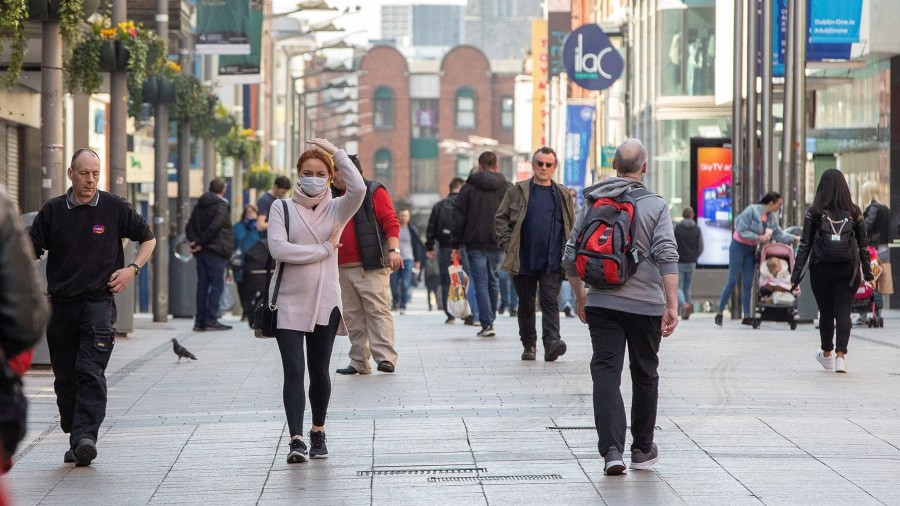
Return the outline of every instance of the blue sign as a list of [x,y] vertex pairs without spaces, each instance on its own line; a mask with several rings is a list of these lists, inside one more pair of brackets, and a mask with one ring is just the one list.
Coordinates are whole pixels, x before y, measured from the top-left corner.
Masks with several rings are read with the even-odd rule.
[[809,17],[809,26],[810,42],[815,43],[855,43],[859,42],[862,0],[810,0]]
[[[842,42],[835,39],[815,39],[813,35],[814,28],[813,20],[817,17],[825,19],[815,12],[819,4],[827,5],[829,10],[837,10],[829,1],[808,0],[809,18],[806,54],[807,61],[840,60],[849,60],[852,42],[858,42],[859,34],[859,21],[861,14],[861,0],[848,0],[844,3],[834,2],[845,14],[853,8],[856,16],[856,40]],[[775,0],[773,16],[775,29],[773,31],[773,77],[784,77],[787,37],[787,0]],[[761,69],[761,45],[757,49],[757,68],[758,76]],[[845,16],[841,21],[836,21],[832,24],[846,25],[853,21]],[[829,25],[830,21],[820,21],[820,27]],[[757,28],[758,41],[761,36],[761,28]]]
[[563,52],[563,62],[569,79],[583,88],[590,90],[602,90],[608,88],[622,75],[624,68],[624,61],[617,49],[613,47],[608,37],[599,26],[592,24],[580,26],[569,35],[565,42]]
[[590,152],[590,144],[592,136],[595,107],[591,105],[576,105],[568,104],[567,109],[566,136],[563,183],[566,187],[574,188],[580,192],[584,188],[587,172],[587,164]]

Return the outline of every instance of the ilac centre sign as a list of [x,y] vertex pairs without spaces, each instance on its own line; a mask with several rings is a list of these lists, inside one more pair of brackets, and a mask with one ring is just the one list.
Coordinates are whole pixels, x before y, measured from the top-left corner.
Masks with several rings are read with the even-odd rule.
[[598,25],[588,24],[580,27],[568,35],[564,45],[563,56],[564,64],[567,74],[571,80],[583,88],[590,90],[602,90],[608,88],[622,75],[624,68],[624,61],[617,49],[613,47],[608,37]]

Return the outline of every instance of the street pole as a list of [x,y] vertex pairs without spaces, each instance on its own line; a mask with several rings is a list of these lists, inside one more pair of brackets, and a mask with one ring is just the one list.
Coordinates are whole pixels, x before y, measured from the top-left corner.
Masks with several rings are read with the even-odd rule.
[[761,74],[761,104],[762,110],[760,115],[762,143],[762,150],[761,192],[775,191],[772,166],[773,156],[772,88],[773,66],[773,44],[772,40],[773,34],[773,0],[763,0],[761,20],[762,25],[761,36],[762,57]]
[[745,204],[748,205],[756,202],[759,196],[757,180],[757,166],[756,157],[758,145],[757,124],[758,113],[757,104],[757,57],[758,39],[757,35],[758,15],[758,0],[748,0],[747,42],[747,92],[746,107],[747,121],[746,170]]
[[[166,322],[168,318],[168,304],[169,278],[168,273],[169,247],[168,243],[169,229],[168,176],[167,172],[168,152],[168,111],[166,105],[159,103],[155,105],[154,137],[155,157],[153,231],[157,241],[156,254],[152,256],[153,280],[153,301],[152,306],[154,322]],[[163,55],[168,52],[168,27],[167,0],[157,0],[156,29],[163,42]]]
[[[110,106],[109,134],[110,192],[127,198],[126,166],[127,160],[127,138],[126,134],[128,90],[127,85],[127,73],[123,70],[117,70],[110,73]],[[113,0],[111,21],[113,26],[126,21],[127,15],[126,0]]]
[[792,153],[795,169],[794,175],[797,192],[793,214],[795,224],[802,224],[806,206],[806,154],[805,150],[806,122],[806,90],[805,81],[807,26],[807,6],[805,2],[791,2],[796,4],[794,24],[796,28],[794,54],[794,72],[795,76],[793,132],[794,142]]
[[[177,194],[176,219],[177,235],[185,234],[186,223],[190,214],[190,147],[191,129],[190,120],[182,120],[178,122],[177,151],[177,179],[178,183]],[[183,42],[185,46],[180,53],[180,62],[184,75],[193,75],[191,35],[188,40]],[[208,182],[204,181],[204,185]]]
[[[742,109],[743,45],[743,22],[744,0],[734,0],[733,74],[732,131],[732,172],[733,176],[732,197],[732,210],[738,210],[743,208],[743,200],[742,195],[745,184],[743,180],[746,176],[743,165],[744,147],[743,140],[744,130],[743,132],[744,120]],[[738,213],[733,211],[733,218],[737,217]]]
[[[793,210],[792,205],[796,205],[796,188],[791,192],[792,180],[792,175],[796,169],[795,161],[793,155],[794,131],[793,127],[794,117],[793,107],[795,99],[795,89],[796,79],[794,73],[795,61],[795,46],[797,39],[795,28],[796,6],[797,2],[787,2],[786,41],[784,81],[784,89],[781,154],[780,173],[780,184],[784,198],[783,213],[786,217],[793,217]],[[788,220],[784,220],[783,226]]]
[[41,204],[65,191],[63,171],[63,150],[64,146],[63,123],[63,56],[62,52],[63,44],[58,20],[43,21],[42,28],[41,101],[41,168],[42,172],[41,191]]
[[[207,183],[216,177],[216,172],[214,152],[215,139],[208,139],[203,141],[203,176],[204,190]],[[214,60],[218,56],[208,54],[203,56],[204,70],[204,81],[214,82],[215,72]]]

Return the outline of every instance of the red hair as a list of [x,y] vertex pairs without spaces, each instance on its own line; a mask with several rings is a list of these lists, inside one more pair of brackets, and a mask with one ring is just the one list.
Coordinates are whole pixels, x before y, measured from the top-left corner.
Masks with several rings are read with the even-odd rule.
[[298,176],[303,164],[307,161],[313,159],[318,159],[324,163],[328,172],[329,178],[333,178],[334,170],[332,157],[328,154],[320,149],[309,149],[302,153],[297,162],[296,167],[298,172]]

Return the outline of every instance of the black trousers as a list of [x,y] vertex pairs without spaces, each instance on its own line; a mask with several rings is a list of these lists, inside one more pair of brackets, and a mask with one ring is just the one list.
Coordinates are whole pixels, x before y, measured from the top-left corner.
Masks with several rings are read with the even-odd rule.
[[47,336],[52,368],[55,376],[54,385],[62,430],[70,435],[70,443],[73,447],[81,439],[86,438],[96,442],[100,426],[105,418],[107,401],[107,387],[105,373],[114,344],[115,330],[114,326],[117,316],[114,300],[109,299],[68,302],[51,301],[52,314],[47,330]]
[[851,320],[851,312],[853,299],[858,287],[851,284],[855,272],[853,266],[840,264],[826,263],[810,264],[810,285],[819,310],[819,328],[822,350],[846,353],[852,325]]
[[513,284],[519,298],[518,317],[519,334],[523,346],[527,348],[536,345],[537,338],[536,323],[536,309],[535,305],[536,295],[539,300],[542,313],[542,341],[545,348],[552,342],[560,339],[559,295],[563,276],[560,270],[552,272],[546,272],[535,275],[524,275],[520,274],[513,277]]
[[586,307],[586,314],[593,350],[590,368],[593,382],[593,397],[595,424],[598,435],[598,449],[604,456],[610,447],[615,447],[623,453],[626,436],[626,416],[620,388],[626,345],[628,350],[632,383],[632,400],[631,419],[632,449],[636,448],[649,453],[653,442],[658,400],[658,352],[661,340],[661,316],[649,316],[596,307]]
[[[310,379],[309,394],[313,425],[324,426],[331,393],[330,362],[336,331],[341,318],[340,310],[336,306],[332,311],[328,326],[316,325],[312,333],[283,329],[277,329],[276,338],[281,355],[284,373],[283,399],[291,437],[303,434],[303,420],[306,404],[306,396],[304,379],[305,373],[304,366],[308,366]],[[306,343],[306,353],[304,358],[304,339]]]

